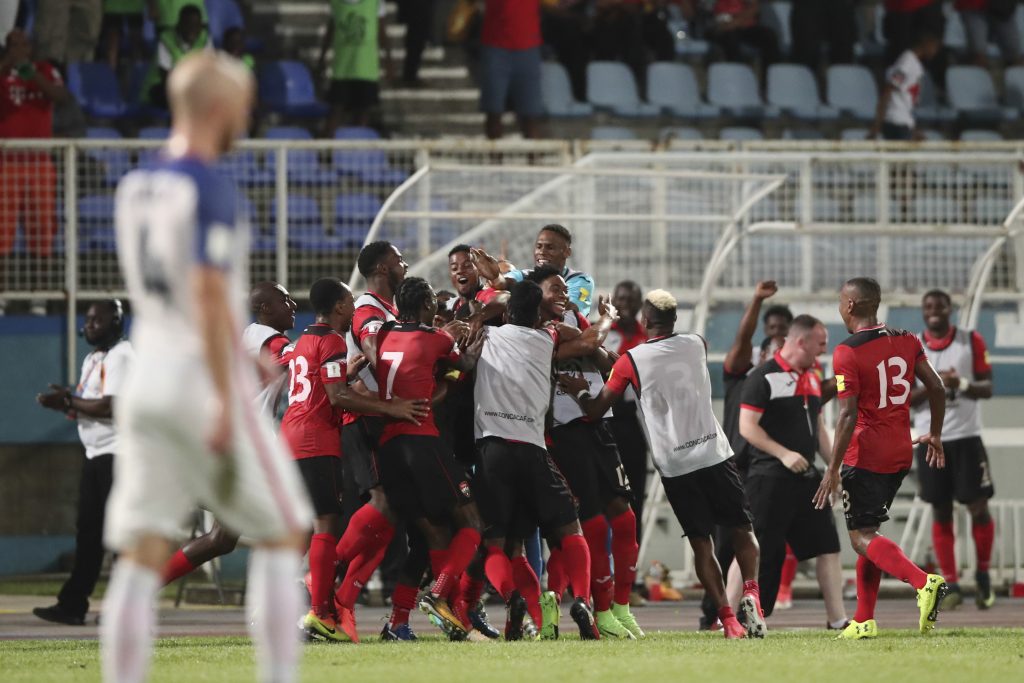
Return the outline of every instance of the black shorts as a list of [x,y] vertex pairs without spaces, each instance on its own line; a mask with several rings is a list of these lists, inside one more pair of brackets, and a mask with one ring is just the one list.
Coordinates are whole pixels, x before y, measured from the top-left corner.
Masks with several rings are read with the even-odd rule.
[[908,471],[904,470],[893,473],[878,473],[844,464],[841,469],[841,473],[843,505],[847,528],[851,530],[866,528],[877,527],[889,519],[889,509]]
[[308,492],[316,515],[340,514],[342,510],[341,503],[342,479],[342,459],[336,456],[317,456],[297,459],[299,470]]
[[769,476],[756,474],[745,479],[745,488],[753,518],[753,525],[758,541],[762,546],[778,546],[780,550],[788,542],[799,561],[840,551],[840,544],[834,517],[831,508],[816,510],[812,501],[821,480],[821,475],[815,471],[814,475]]
[[729,528],[751,525],[752,517],[740,479],[732,459],[682,476],[662,478],[666,496],[683,530],[683,537],[711,537],[717,525]]
[[343,426],[341,437],[342,441],[343,467],[346,490],[355,491],[364,502],[369,499],[369,492],[380,485],[379,477],[374,460],[374,455],[384,424],[383,419],[375,416],[361,416],[354,422]]
[[603,513],[611,501],[618,497],[630,500],[632,496],[619,453],[609,428],[604,422],[588,422],[577,420],[568,424],[553,428],[550,433],[552,442],[550,456],[566,480],[572,493],[577,498],[580,520],[587,520]]
[[472,382],[449,385],[447,397],[435,411],[435,422],[439,429],[442,440],[453,452],[457,461],[469,471],[477,461],[475,442],[475,420]]
[[968,504],[980,500],[988,500],[995,494],[986,450],[980,436],[942,442],[945,456],[945,468],[939,469],[929,466],[926,461],[927,445],[919,445],[916,451],[917,474],[920,487],[920,497],[927,502],[934,504],[952,503],[954,499],[962,504]]
[[458,506],[472,501],[470,486],[464,471],[438,437],[422,435],[400,435],[390,439],[379,448],[376,456],[377,470],[389,504],[406,520],[424,518],[437,525],[445,524],[451,520],[451,513]]
[[365,109],[377,104],[379,100],[379,87],[377,82],[357,79],[332,79],[325,98],[329,104],[343,107],[349,109]]
[[490,436],[477,442],[479,457],[473,482],[474,491],[485,525],[484,538],[524,538],[540,526],[545,534],[578,520],[574,499],[564,478],[545,449],[532,444],[511,442]]

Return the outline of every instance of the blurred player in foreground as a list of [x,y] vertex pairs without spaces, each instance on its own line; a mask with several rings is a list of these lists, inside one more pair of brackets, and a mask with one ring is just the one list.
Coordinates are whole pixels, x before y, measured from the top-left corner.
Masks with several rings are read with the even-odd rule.
[[242,351],[241,333],[248,285],[248,225],[238,219],[236,189],[212,167],[247,128],[254,94],[253,76],[241,62],[227,56],[205,53],[185,57],[168,78],[168,95],[173,118],[171,134],[161,159],[151,168],[130,173],[119,184],[116,201],[118,256],[136,316],[132,336],[140,370],[129,379],[116,420],[124,442],[117,461],[105,529],[106,544],[121,554],[107,592],[101,632],[101,650],[104,681],[130,683],[145,680],[151,653],[161,572],[182,519],[201,501],[228,527],[257,543],[249,564],[247,607],[261,681],[294,681],[299,638],[294,625],[302,609],[297,584],[304,538],[311,525],[312,511],[297,470],[283,444],[274,435],[270,421],[252,403],[259,384],[251,358]]

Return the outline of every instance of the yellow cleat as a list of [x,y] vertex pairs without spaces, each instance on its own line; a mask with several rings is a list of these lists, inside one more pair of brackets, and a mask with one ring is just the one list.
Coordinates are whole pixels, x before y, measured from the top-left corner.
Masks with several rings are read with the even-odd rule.
[[321,617],[311,610],[303,619],[301,623],[303,629],[311,636],[316,639],[320,639],[332,642],[349,642],[350,638],[339,628],[335,620],[331,617]]
[[928,574],[925,586],[917,591],[917,602],[920,614],[919,621],[919,629],[922,634],[934,629],[943,600],[950,591],[949,587],[942,576],[934,574]]
[[878,628],[875,619],[870,619],[862,623],[851,620],[846,628],[842,630],[836,638],[838,640],[842,639],[847,640],[872,639],[878,637]]

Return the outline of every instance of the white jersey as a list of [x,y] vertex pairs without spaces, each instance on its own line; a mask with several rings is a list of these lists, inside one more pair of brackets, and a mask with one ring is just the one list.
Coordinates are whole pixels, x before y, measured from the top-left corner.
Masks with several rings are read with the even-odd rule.
[[[374,334],[387,322],[395,321],[396,317],[392,311],[381,299],[372,293],[367,292],[360,296],[354,303],[354,309],[358,312],[363,306],[369,306],[380,311],[384,321],[373,320],[365,325],[372,326],[369,331]],[[354,356],[364,353],[355,335],[360,331],[350,328],[346,334],[347,362],[351,362]],[[372,367],[368,363],[359,373],[358,377],[365,385],[370,392],[376,394],[378,387]],[[353,325],[356,324],[357,315],[353,320]]]
[[913,111],[916,106],[924,71],[921,61],[912,50],[906,50],[886,72],[886,83],[893,89],[885,111],[884,118],[885,122],[901,126],[915,128],[915,120]]
[[544,439],[546,414],[551,404],[552,368],[556,333],[549,329],[534,329],[511,324],[489,328],[480,358],[476,365],[474,390],[475,414],[475,435],[477,439],[493,436],[546,448]]
[[650,340],[633,348],[617,361],[610,384],[618,390],[627,384],[633,386],[639,398],[640,411],[655,467],[662,477],[677,477],[724,462],[734,454],[712,410],[710,376],[707,368],[706,349],[702,337],[690,334],[674,334]]
[[[977,332],[953,328],[949,337],[943,340],[928,340],[924,334],[919,336],[926,355],[937,372],[955,370],[958,376],[970,379],[975,378],[977,373],[990,371],[984,342]],[[982,433],[981,411],[978,400],[947,389],[946,409],[941,440],[946,441],[978,436]],[[930,411],[925,402],[914,409],[914,428],[920,435],[930,430]]]
[[[599,394],[604,385],[604,379],[602,374],[595,364],[587,358],[574,358],[565,360],[556,363],[558,373],[567,373],[581,376],[586,379],[590,387],[590,393],[595,396]],[[565,425],[584,416],[583,411],[574,397],[565,393],[560,386],[556,385],[553,403],[553,426]],[[584,326],[581,322],[582,316],[571,310],[566,310],[562,320],[565,325],[582,330]],[[603,417],[611,417],[611,410],[608,410]]]
[[[132,368],[134,360],[134,352],[128,340],[121,340],[108,350],[94,350],[84,358],[79,382],[73,395],[86,399],[98,399],[109,396],[117,396],[121,391]],[[95,418],[80,414],[77,416],[79,437],[85,448],[86,457],[91,459],[99,455],[117,453],[117,435],[112,418]]]
[[[254,359],[258,359],[264,347],[273,339],[281,337],[287,340],[285,335],[272,327],[253,322],[244,329],[242,336],[242,346]],[[263,386],[256,398],[256,405],[265,415],[273,419],[277,414],[277,408],[288,377],[287,372],[282,372],[274,379]]]

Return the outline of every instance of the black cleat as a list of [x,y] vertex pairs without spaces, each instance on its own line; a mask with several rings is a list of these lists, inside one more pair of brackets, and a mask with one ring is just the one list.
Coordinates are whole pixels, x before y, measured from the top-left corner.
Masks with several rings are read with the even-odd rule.
[[976,605],[979,609],[988,610],[995,602],[995,595],[992,589],[990,574],[986,571],[979,571],[975,573],[976,585],[975,599]]
[[39,618],[50,622],[68,625],[81,626],[85,625],[85,614],[74,613],[67,610],[58,603],[50,607],[38,608],[33,608],[33,614]]
[[581,640],[595,640],[600,639],[593,613],[589,605],[581,598],[576,598],[570,609],[570,615],[579,628]]
[[488,618],[483,602],[481,600],[474,609],[467,611],[472,627],[489,639],[497,639],[501,637],[501,633],[492,625],[489,623]]
[[515,641],[522,640],[523,636],[523,623],[527,610],[526,601],[518,591],[514,591],[511,596],[507,608],[507,616],[505,630],[505,641]]

